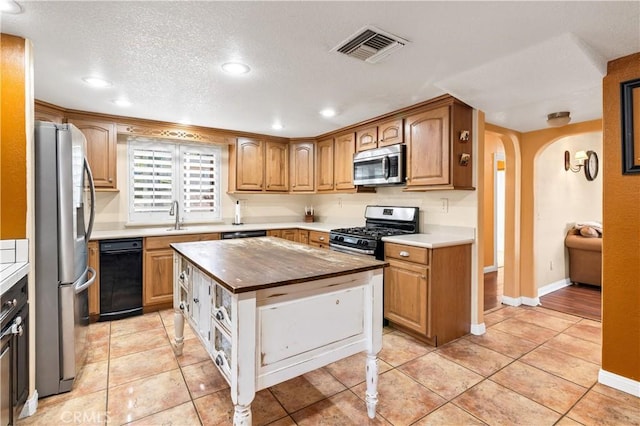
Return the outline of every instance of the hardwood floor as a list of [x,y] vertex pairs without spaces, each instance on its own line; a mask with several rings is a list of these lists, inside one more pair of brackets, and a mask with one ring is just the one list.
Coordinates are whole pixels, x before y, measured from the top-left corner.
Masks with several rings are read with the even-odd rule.
[[569,286],[540,297],[542,307],[599,321],[601,321],[601,287],[579,284],[573,284]]

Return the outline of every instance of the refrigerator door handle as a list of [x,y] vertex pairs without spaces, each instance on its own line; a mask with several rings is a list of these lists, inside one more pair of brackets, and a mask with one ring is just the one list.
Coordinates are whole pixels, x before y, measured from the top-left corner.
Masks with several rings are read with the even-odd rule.
[[87,267],[84,272],[83,275],[87,273],[91,273],[91,278],[86,281],[85,283],[81,284],[77,284],[74,289],[76,295],[80,293],[89,287],[94,283],[96,278],[96,274],[95,270],[91,267]]
[[[96,197],[95,192],[95,186],[93,176],[87,159],[85,156],[84,161],[84,169],[86,170],[89,181],[91,207],[89,223],[85,235],[85,240],[88,244],[91,235],[94,223],[95,215],[95,201]],[[95,278],[95,271],[94,274]]]

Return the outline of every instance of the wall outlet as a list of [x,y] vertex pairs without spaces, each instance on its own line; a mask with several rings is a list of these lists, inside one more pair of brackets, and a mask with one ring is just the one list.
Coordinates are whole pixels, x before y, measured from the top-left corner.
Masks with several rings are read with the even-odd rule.
[[442,213],[447,213],[448,211],[448,198],[442,198],[440,199],[441,203],[441,209],[440,209]]
[[549,263],[550,269],[552,272],[553,268],[553,262],[551,261]]

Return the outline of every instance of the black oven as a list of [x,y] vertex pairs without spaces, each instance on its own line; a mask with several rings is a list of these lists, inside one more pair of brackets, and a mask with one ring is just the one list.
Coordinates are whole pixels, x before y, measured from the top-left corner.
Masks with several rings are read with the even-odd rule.
[[27,399],[29,388],[29,369],[28,365],[29,359],[28,351],[29,329],[28,325],[29,317],[29,306],[27,302],[28,290],[28,280],[26,275],[0,297],[1,308],[0,315],[1,321],[0,342],[0,425],[14,425],[19,409]]

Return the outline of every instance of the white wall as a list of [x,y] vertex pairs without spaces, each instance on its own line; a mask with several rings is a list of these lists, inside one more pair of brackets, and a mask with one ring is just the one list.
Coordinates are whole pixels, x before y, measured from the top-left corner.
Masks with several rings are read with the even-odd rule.
[[[310,194],[304,195],[274,194],[227,194],[228,180],[228,150],[224,149],[223,153],[221,175],[222,185],[223,223],[231,223],[233,219],[235,201],[240,200],[244,223],[302,221],[304,216],[304,207],[311,204],[315,209],[316,221],[335,223],[343,225],[364,225],[364,214],[365,206],[371,204],[385,205],[416,206],[420,208],[421,222],[421,230],[425,230],[427,224],[434,225],[476,227],[477,203],[476,191],[453,191],[403,192],[401,187],[378,187],[376,193],[356,194]],[[128,181],[126,136],[118,136],[118,167],[117,176],[119,192],[98,192],[96,206],[96,230],[120,229],[128,222]],[[447,207],[446,212],[442,210],[443,199],[446,199]],[[172,218],[167,214],[167,224],[172,223]]]
[[569,150],[572,158],[578,150],[594,150],[597,154],[602,168],[602,132],[567,137],[554,142],[542,151],[535,160],[534,206],[535,210],[534,225],[534,244],[536,284],[538,288],[563,280],[569,276],[568,265],[568,253],[564,246],[564,239],[566,232],[575,222],[590,221],[602,221],[602,169],[594,181],[587,181],[583,170],[577,173],[564,170],[564,151]]

